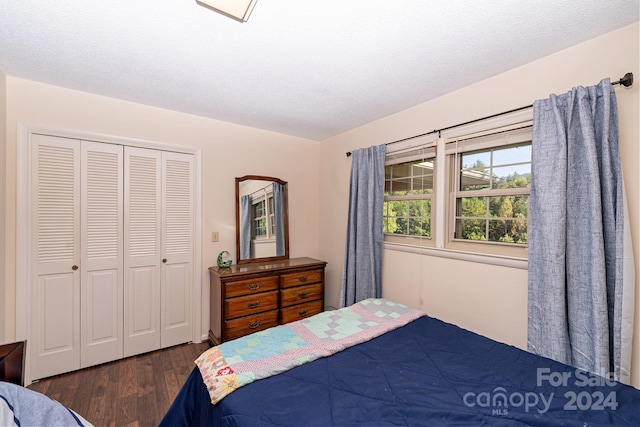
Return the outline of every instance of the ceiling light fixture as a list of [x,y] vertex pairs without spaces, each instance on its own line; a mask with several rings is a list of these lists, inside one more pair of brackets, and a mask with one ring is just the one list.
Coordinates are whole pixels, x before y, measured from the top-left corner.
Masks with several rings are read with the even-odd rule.
[[243,22],[247,21],[257,0],[196,0],[197,3],[238,21]]

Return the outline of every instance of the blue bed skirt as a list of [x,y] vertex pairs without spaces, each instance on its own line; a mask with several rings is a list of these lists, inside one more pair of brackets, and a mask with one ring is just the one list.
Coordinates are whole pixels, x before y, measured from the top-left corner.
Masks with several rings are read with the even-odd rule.
[[216,405],[211,405],[208,393],[196,367],[191,374],[163,420],[161,426],[408,426],[424,425],[447,426],[506,426],[523,425],[546,426],[640,426],[640,390],[583,372],[562,364],[495,341],[433,318],[425,316],[403,327],[329,357],[306,364],[279,375],[258,381],[238,389]]

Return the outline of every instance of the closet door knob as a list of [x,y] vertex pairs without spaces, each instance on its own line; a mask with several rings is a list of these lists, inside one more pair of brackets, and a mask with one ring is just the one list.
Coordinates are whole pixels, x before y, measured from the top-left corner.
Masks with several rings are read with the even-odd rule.
[[74,271],[78,270],[78,266],[77,265],[73,265],[72,268],[73,272]]
[[162,258],[162,263],[166,263],[167,261],[167,260],[165,257],[163,260]]

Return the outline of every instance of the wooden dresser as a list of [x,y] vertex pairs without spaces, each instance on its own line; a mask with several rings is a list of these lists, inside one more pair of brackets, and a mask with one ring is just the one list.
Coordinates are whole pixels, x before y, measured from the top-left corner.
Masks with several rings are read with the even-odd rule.
[[209,340],[214,344],[233,339],[280,324],[284,324],[322,312],[324,305],[324,271],[326,262],[310,258],[295,258],[274,262],[268,262],[233,265],[228,268],[210,267],[210,321]]

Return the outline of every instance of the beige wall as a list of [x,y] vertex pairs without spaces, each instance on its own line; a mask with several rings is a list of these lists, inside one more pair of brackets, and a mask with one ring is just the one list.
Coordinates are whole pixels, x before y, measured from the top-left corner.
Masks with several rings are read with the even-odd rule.
[[[290,221],[290,256],[318,257],[318,234],[319,190],[319,142],[270,132],[109,98],[16,78],[9,76],[7,80],[7,171],[6,244],[7,248],[5,277],[6,283],[6,340],[12,340],[15,333],[16,259],[15,255],[16,239],[16,165],[17,123],[44,126],[202,148],[202,263],[203,277],[201,301],[202,307],[202,334],[208,332],[208,318],[209,278],[207,268],[215,264],[218,252],[225,250],[235,254],[235,177],[252,174],[278,177],[288,182]],[[220,242],[211,243],[211,231],[220,231]]]
[[[5,277],[1,272],[5,271],[5,206],[6,200],[5,173],[6,131],[6,74],[0,69],[0,307],[5,314],[8,310],[6,305],[5,290]],[[0,315],[0,343],[5,342],[5,316]]]
[[[638,23],[630,26],[353,130],[320,143],[189,115],[5,76],[0,71],[0,164],[4,169],[2,121],[6,115],[6,173],[0,173],[0,266],[6,261],[6,267],[0,275],[0,294],[4,298],[5,316],[0,316],[0,343],[4,324],[4,341],[12,340],[15,334],[16,152],[18,122],[198,147],[202,148],[202,267],[203,271],[202,328],[205,333],[208,320],[208,277],[206,270],[221,250],[235,251],[234,177],[249,174],[277,176],[289,182],[291,255],[316,257],[328,261],[326,304],[338,306],[345,240],[350,162],[344,152],[357,148],[380,144],[530,104],[553,93],[564,93],[573,86],[594,84],[604,77],[618,78],[630,70],[639,77]],[[521,347],[526,347],[527,298],[525,270],[385,250],[383,270],[384,295],[424,309],[432,315],[499,340]],[[639,99],[637,82],[631,89],[617,88],[620,119],[622,161],[629,203],[636,264],[640,273],[639,251],[640,183],[639,174]],[[636,297],[636,330],[634,338],[633,377],[635,386],[640,386],[640,298]],[[220,243],[210,243],[211,231],[220,231]],[[6,114],[3,100],[6,87]],[[7,250],[3,258],[2,253],[5,242]]]
[[[552,93],[564,93],[576,85],[593,85],[606,76],[614,80],[630,71],[639,77],[639,33],[637,24],[626,27],[396,114],[323,141],[321,148],[320,231],[320,256],[330,263],[327,272],[327,304],[338,305],[346,228],[348,190],[351,161],[345,155],[346,151],[392,141],[531,104],[534,100],[548,97]],[[527,274],[524,270],[394,251],[386,249],[384,253],[383,274],[383,294],[423,309],[432,315],[493,338],[526,349],[527,311]],[[639,83],[629,88],[617,88],[622,165],[629,204],[636,265],[640,273],[639,243],[640,191],[639,168]],[[637,295],[633,363],[633,384],[640,387],[640,295]]]

